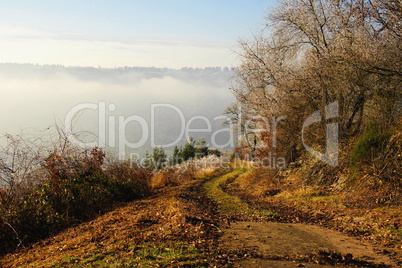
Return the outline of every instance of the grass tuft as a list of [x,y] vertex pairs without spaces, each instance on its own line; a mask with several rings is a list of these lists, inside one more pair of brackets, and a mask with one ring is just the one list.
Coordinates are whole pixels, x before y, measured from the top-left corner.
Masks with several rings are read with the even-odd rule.
[[269,211],[251,208],[238,197],[236,196],[230,195],[222,189],[227,183],[234,181],[237,177],[242,175],[244,171],[243,169],[237,169],[227,174],[216,178],[209,181],[204,184],[204,189],[206,190],[207,196],[216,202],[221,212],[230,217],[250,219],[256,217],[260,218],[262,217],[271,219],[277,217],[277,214]]

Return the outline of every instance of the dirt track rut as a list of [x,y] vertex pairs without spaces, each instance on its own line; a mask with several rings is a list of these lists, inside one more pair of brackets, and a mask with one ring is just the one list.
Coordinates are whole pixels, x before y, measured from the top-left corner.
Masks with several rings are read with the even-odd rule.
[[[301,223],[290,223],[258,221],[247,221],[247,218],[242,221],[234,222],[224,233],[220,240],[221,246],[230,250],[235,250],[241,248],[247,248],[259,258],[238,262],[238,265],[242,267],[298,267],[315,267],[314,261],[324,258],[324,263],[337,263],[336,267],[340,267],[340,263],[351,265],[365,265],[365,267],[398,267],[396,263],[386,255],[382,254],[366,241],[361,241],[357,238],[347,236],[343,233],[325,228]],[[226,195],[225,200],[230,199],[230,193],[226,192],[228,184],[233,181],[229,172],[225,177],[216,178],[217,184],[220,189],[220,195]],[[278,220],[285,219],[283,211],[271,211],[279,214]],[[304,258],[303,264],[297,261]],[[238,176],[238,173],[233,173],[233,177]],[[338,257],[340,261],[335,261]]]
[[[94,220],[66,230],[59,234],[15,253],[4,256],[0,261],[0,267],[99,267],[96,263],[109,264],[113,263],[116,267],[184,267],[179,263],[201,264],[188,267],[246,267],[333,267],[329,265],[317,265],[310,259],[301,261],[300,258],[321,252],[338,251],[343,259],[351,255],[356,258],[372,262],[390,264],[382,267],[397,267],[387,256],[377,254],[370,245],[331,230],[309,225],[272,222],[248,221],[232,221],[219,212],[217,204],[205,196],[202,185],[209,179],[202,180],[188,181],[186,184],[162,189],[160,193],[148,199],[133,202],[104,215]],[[193,243],[195,247],[200,249],[202,254],[195,257],[188,256],[183,262],[183,255],[166,264],[164,258],[152,255],[152,259],[138,259],[137,253],[149,247],[159,247],[166,251],[166,239],[175,244],[179,242],[184,246]],[[368,267],[380,267],[382,266],[364,266]],[[138,265],[143,262],[145,266]]]
[[[276,265],[286,265],[282,267],[295,267],[301,263],[296,261],[286,262],[273,261],[272,259],[297,259],[302,256],[306,256],[320,252],[338,252],[345,258],[352,257],[362,260],[378,263],[384,263],[393,266],[392,261],[385,255],[378,254],[368,242],[362,242],[355,238],[349,237],[341,233],[320,227],[303,224],[294,224],[271,222],[237,222],[232,224],[230,228],[226,230],[221,239],[222,246],[234,249],[241,247],[246,247],[255,250],[261,257],[258,261],[257,259],[239,262],[239,265],[245,267],[281,267]],[[307,264],[305,262],[303,267],[316,267],[312,264]],[[274,264],[276,266],[268,266]]]

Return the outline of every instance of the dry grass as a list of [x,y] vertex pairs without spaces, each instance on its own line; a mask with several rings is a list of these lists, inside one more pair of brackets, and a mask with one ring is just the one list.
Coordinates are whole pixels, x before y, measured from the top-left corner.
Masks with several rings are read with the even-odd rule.
[[218,169],[214,167],[212,168],[206,168],[198,170],[195,173],[195,177],[198,178],[204,178],[211,177],[215,175]]
[[56,234],[66,228],[76,225],[81,222],[90,220],[113,209],[122,203],[145,197],[151,194],[148,183],[152,173],[148,170],[122,163],[115,163],[107,166],[103,165],[105,154],[98,147],[91,150],[83,150],[73,158],[54,153],[44,161],[42,170],[46,173],[46,179],[32,187],[22,190],[18,188],[0,193],[0,254],[12,251],[19,247],[27,246],[40,240]]
[[186,181],[196,178],[203,178],[215,175],[220,169],[221,165],[221,159],[213,155],[202,158],[190,160],[180,164],[157,171],[154,175],[151,180],[151,187],[154,189],[159,189],[167,186],[178,185]]
[[263,169],[253,169],[248,172],[244,173],[235,180],[235,183],[238,184],[241,189],[248,189],[249,195],[258,196],[262,196],[266,195],[270,191],[275,190],[279,188],[280,181],[275,178],[275,172],[271,170]]
[[179,196],[194,194],[188,192],[187,188],[194,182],[186,182],[179,186],[165,188],[154,197],[148,199],[132,202],[125,206],[108,213],[90,222],[66,230],[58,235],[38,243],[29,248],[4,256],[0,263],[0,267],[158,267],[163,266],[184,267],[201,267],[208,266],[212,261],[213,249],[209,250],[214,233],[218,230],[213,224],[213,220],[206,210],[197,202],[183,199]]
[[[288,222],[305,222],[323,225],[375,242],[378,247],[385,246],[386,250],[402,258],[402,211],[401,206],[389,205],[380,205],[371,199],[372,196],[381,196],[380,192],[370,191],[365,194],[363,190],[350,192],[322,186],[305,186],[297,172],[288,174],[290,176],[282,178],[271,177],[266,173],[260,173],[256,170],[239,176],[231,183],[226,186],[229,192],[237,195],[241,202],[249,204],[254,208],[270,208],[279,213],[280,218],[285,217]],[[366,204],[376,204],[370,207]]]

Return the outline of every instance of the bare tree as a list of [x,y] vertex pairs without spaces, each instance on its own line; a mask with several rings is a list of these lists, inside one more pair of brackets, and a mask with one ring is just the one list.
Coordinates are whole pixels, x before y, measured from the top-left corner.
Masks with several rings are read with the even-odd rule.
[[[239,103],[252,114],[257,114],[263,117],[285,116],[286,120],[281,123],[282,135],[278,138],[283,150],[294,150],[301,145],[298,139],[302,121],[314,111],[320,109],[325,119],[325,108],[328,103],[338,101],[340,109],[339,114],[339,122],[341,137],[346,137],[357,134],[365,121],[376,120],[388,125],[396,121],[400,112],[401,98],[400,90],[402,59],[401,48],[401,5],[399,1],[339,0],[284,0],[267,17],[267,27],[248,41],[241,40],[239,56],[241,63],[238,69],[238,82],[233,91]],[[313,133],[318,138],[325,138],[325,123],[322,119],[322,126]]]

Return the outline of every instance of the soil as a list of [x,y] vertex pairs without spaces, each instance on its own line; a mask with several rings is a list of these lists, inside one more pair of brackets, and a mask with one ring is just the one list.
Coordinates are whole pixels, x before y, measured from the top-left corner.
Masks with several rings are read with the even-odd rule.
[[348,257],[380,264],[381,263],[393,266],[396,266],[388,256],[380,254],[369,244],[352,237],[347,236],[342,233],[324,228],[305,224],[296,224],[272,222],[237,222],[231,224],[231,227],[225,231],[220,241],[226,247],[233,249],[243,247],[254,249],[256,254],[261,258],[238,262],[239,267],[332,267],[330,266],[319,266],[309,263],[303,263],[295,261],[275,261],[271,259],[291,259],[296,260],[301,257],[320,252],[337,252],[344,256]]
[[[70,259],[75,261],[74,267],[98,267],[87,260],[95,253],[108,264],[110,252],[117,252],[119,260],[132,259],[141,245],[152,243],[157,244],[167,241],[189,244],[206,253],[199,265],[195,264],[186,267],[210,266],[215,267],[331,267],[331,260],[335,259],[336,267],[342,267],[339,263],[356,267],[360,263],[365,267],[398,267],[387,255],[380,254],[369,244],[335,231],[320,227],[299,223],[259,222],[243,221],[232,222],[220,213],[213,201],[206,198],[202,186],[206,179],[188,181],[182,185],[163,188],[159,193],[150,198],[130,203],[92,221],[81,224],[29,247],[4,256],[0,260],[0,267],[72,267],[68,265],[61,265],[63,260]],[[168,265],[157,264],[144,267],[183,267],[173,262]],[[375,263],[383,263],[389,266],[368,266],[366,262]],[[80,266],[85,260],[88,265]],[[120,266],[124,267],[138,267],[136,266]],[[206,261],[206,256],[211,259]],[[117,259],[109,259],[113,262]]]
[[[103,256],[108,264],[107,256],[116,251],[118,255],[111,259],[112,263],[119,259],[129,259],[135,258],[136,251],[141,250],[142,245],[153,245],[166,247],[164,243],[176,244],[180,243],[193,245],[202,249],[208,247],[218,235],[219,230],[217,226],[219,217],[214,217],[214,212],[209,210],[209,204],[198,200],[203,197],[193,187],[201,182],[195,181],[174,187],[166,187],[154,196],[146,199],[132,202],[103,215],[93,220],[68,229],[54,236],[39,242],[27,248],[23,248],[13,253],[0,257],[0,267],[71,267],[73,264],[64,264],[66,259],[76,259],[78,263],[73,267],[99,267],[88,260],[96,256]],[[121,267],[134,267],[126,266]]]

